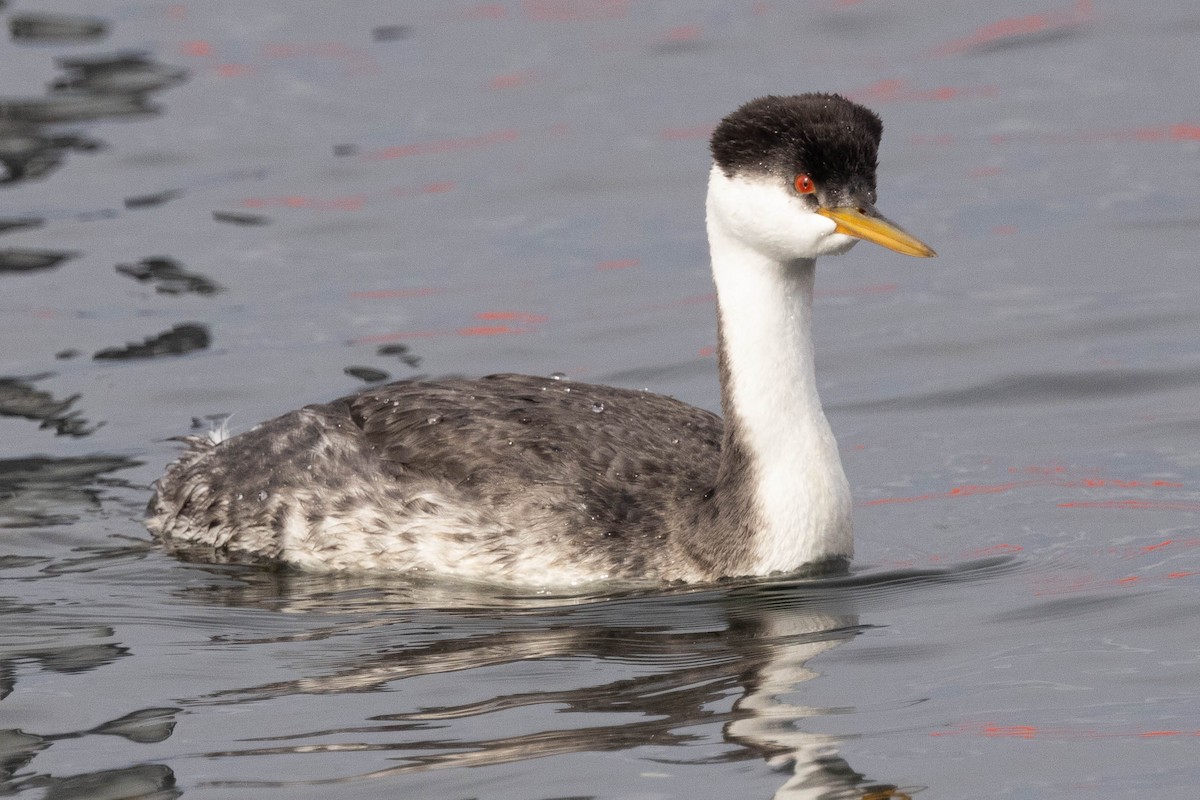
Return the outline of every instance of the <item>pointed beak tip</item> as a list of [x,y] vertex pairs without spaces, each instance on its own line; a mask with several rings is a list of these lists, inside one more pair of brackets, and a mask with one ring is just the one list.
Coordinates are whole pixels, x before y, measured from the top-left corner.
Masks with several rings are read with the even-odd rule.
[[875,243],[899,253],[915,257],[936,257],[937,253],[923,242],[877,213],[873,208],[863,209],[852,207],[836,207],[834,208],[819,208],[816,212],[836,222],[836,232]]

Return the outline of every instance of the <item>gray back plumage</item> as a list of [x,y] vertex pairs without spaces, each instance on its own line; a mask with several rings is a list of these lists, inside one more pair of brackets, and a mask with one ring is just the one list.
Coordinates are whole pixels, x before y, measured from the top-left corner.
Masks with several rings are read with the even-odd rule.
[[[471,552],[488,552],[501,578],[529,552],[554,550],[573,565],[633,577],[659,578],[678,573],[701,574],[713,557],[696,548],[695,531],[718,477],[723,426],[717,415],[654,393],[519,375],[494,375],[479,379],[393,383],[286,414],[218,444],[197,436],[189,440],[189,450],[160,480],[150,508],[149,527],[175,549],[217,559],[284,559],[289,526],[300,516],[316,529],[331,518],[360,519],[368,504],[379,536],[400,535],[407,517],[424,513],[431,496],[476,515],[480,539]],[[463,537],[452,512],[444,535]]]

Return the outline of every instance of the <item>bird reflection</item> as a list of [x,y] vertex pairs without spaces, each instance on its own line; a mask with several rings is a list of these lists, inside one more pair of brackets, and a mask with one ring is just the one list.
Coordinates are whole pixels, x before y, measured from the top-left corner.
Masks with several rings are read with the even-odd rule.
[[[380,698],[403,696],[395,684],[406,679],[495,668],[520,662],[597,665],[594,674],[622,676],[581,686],[537,688],[451,705],[436,705],[377,714],[355,725],[291,733],[258,741],[258,746],[205,754],[209,757],[270,756],[344,750],[383,751],[402,758],[404,763],[351,777],[320,779],[318,783],[371,780],[434,769],[488,766],[575,753],[623,751],[650,746],[658,750],[706,742],[711,726],[720,725],[725,750],[698,763],[727,763],[763,760],[787,776],[774,796],[783,800],[907,797],[896,786],[867,779],[837,754],[837,739],[803,731],[803,722],[823,710],[791,704],[784,699],[818,674],[809,661],[861,631],[849,596],[797,584],[774,584],[653,596],[513,601],[499,608],[460,588],[458,609],[421,610],[422,629],[459,630],[463,635],[362,654],[323,674],[214,693],[189,701],[189,705],[264,703],[297,695],[380,692]],[[423,590],[398,588],[395,582],[342,583],[336,578],[278,573],[245,573],[246,585],[199,590],[205,601],[264,606],[286,611],[348,610],[351,596],[377,611],[410,591],[421,597]],[[473,719],[520,709],[540,713],[549,707],[573,720],[571,724],[494,738],[446,737],[448,727],[469,731]],[[337,636],[344,643],[348,628],[340,626],[271,638],[226,640],[234,646]],[[365,613],[357,631],[374,641],[397,620]],[[457,589],[429,586],[445,600]],[[581,713],[600,724],[578,725]],[[269,782],[237,782],[241,787],[264,786]],[[386,641],[412,640],[402,634]]]
[[150,100],[151,95],[183,82],[189,74],[184,69],[160,63],[144,53],[119,53],[110,55],[56,59],[65,74],[52,83],[45,96],[10,99],[0,103],[0,184],[41,179],[59,167],[68,152],[93,152],[103,147],[103,142],[79,133],[61,131],[60,125],[107,119],[144,116],[158,113],[159,109]]

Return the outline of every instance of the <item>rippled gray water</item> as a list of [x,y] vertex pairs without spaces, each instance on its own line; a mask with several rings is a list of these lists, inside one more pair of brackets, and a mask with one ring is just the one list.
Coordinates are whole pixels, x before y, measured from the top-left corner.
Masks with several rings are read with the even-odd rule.
[[[799,3],[582,0],[417,3],[0,3],[8,38],[0,53],[0,796],[26,797],[879,798],[1194,797],[1200,729],[1200,458],[1198,285],[1200,120],[1195,91],[1200,14],[1193,4],[1030,0],[985,4],[832,0]],[[384,577],[336,579],[177,562],[156,549],[139,523],[150,484],[175,451],[168,438],[229,415],[232,428],[384,378],[519,371],[653,388],[710,408],[718,405],[702,214],[708,130],[725,113],[755,94],[839,90],[884,115],[879,207],[936,247],[942,257],[923,264],[865,245],[820,267],[817,326],[820,385],[857,499],[858,558],[850,576],[568,597]]]

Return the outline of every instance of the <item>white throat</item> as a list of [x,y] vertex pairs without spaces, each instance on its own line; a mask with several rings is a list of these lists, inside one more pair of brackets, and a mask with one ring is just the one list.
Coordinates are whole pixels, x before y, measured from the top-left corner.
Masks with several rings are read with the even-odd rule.
[[[791,204],[799,201],[764,182],[726,177],[714,168],[708,195],[708,233],[726,363],[729,414],[735,414],[752,473],[748,480],[763,524],[755,548],[754,574],[795,570],[807,563],[853,553],[850,491],[831,429],[822,410],[816,384],[812,334],[812,310],[816,255],[847,250],[849,237],[833,233],[833,222]],[[798,251],[806,256],[788,257]]]

